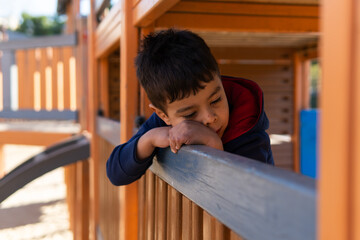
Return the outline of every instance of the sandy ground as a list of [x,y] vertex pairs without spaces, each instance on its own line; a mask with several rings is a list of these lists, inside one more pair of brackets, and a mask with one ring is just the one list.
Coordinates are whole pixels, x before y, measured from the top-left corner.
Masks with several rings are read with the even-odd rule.
[[[55,239],[68,240],[73,239],[72,233],[69,229],[69,218],[65,199],[66,195],[66,188],[64,182],[64,177],[63,168],[58,169],[46,174],[25,186],[0,204],[0,240],[22,240]],[[4,153],[5,157],[5,166],[7,173],[20,163],[37,153],[42,151],[44,147],[39,147],[16,145],[5,145]]]

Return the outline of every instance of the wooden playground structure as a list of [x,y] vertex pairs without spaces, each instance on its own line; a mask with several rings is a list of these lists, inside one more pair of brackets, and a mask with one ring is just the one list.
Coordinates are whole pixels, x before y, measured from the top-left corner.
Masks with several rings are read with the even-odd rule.
[[[88,132],[91,137],[91,155],[90,159],[66,167],[67,199],[74,239],[194,239],[327,239],[360,239],[360,170],[360,96],[360,2],[353,0],[344,1],[316,0],[242,0],[237,1],[187,0],[118,0],[110,7],[110,0],[91,0],[90,15],[86,18],[80,17],[80,0],[58,0],[58,12],[68,16],[66,34],[59,37],[42,38],[35,41],[0,43],[1,58],[0,73],[0,128],[0,153],[3,144],[51,145],[79,132]],[[149,171],[138,181],[127,186],[115,187],[107,180],[105,167],[106,161],[114,146],[127,141],[134,134],[136,116],[150,117],[149,101],[137,81],[133,64],[141,39],[150,32],[171,27],[184,28],[195,32],[205,39],[218,62],[222,75],[232,75],[251,79],[257,82],[264,91],[265,109],[270,121],[269,135],[272,139],[275,168],[200,147],[187,147],[176,156],[165,150],[158,155]],[[300,154],[299,111],[308,107],[309,69],[311,59],[319,59],[322,68],[320,103],[320,156],[318,179],[313,179],[300,175]],[[26,120],[27,128],[19,127],[18,119]],[[39,123],[38,119],[49,120],[48,128],[43,121]],[[3,174],[0,155],[0,177]]]

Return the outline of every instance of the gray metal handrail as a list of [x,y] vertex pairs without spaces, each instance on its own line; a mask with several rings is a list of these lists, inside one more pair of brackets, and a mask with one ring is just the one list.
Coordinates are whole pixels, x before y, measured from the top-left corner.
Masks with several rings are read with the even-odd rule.
[[238,234],[246,239],[300,239],[316,239],[316,193],[315,180],[311,178],[236,155],[204,146],[184,146],[176,155],[168,149],[161,149],[154,159],[151,169],[154,173],[191,200]]
[[0,179],[0,203],[12,194],[30,182],[46,173],[59,167],[74,163],[78,161],[85,160],[90,157],[90,140],[84,135],[78,135],[48,148],[45,151],[38,154],[17,167]]

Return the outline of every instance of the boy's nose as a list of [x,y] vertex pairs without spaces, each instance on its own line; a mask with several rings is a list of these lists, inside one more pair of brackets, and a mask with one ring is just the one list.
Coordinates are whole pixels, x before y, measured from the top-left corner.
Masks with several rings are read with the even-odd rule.
[[213,123],[216,122],[217,118],[216,114],[212,111],[207,111],[204,119],[204,125],[207,126],[208,126]]

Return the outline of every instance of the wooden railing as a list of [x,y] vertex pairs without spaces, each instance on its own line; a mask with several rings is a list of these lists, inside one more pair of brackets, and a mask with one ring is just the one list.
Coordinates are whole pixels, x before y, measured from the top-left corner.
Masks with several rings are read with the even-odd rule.
[[243,239],[315,239],[316,223],[316,198],[315,181],[307,177],[261,163],[236,155],[202,146],[186,146],[181,149],[178,154],[174,154],[168,149],[161,150],[154,160],[151,170],[140,180],[139,189],[139,239]]
[[0,118],[45,119],[76,119],[76,112],[77,108],[76,97],[77,86],[76,77],[76,61],[74,47],[77,42],[76,34],[58,36],[31,38],[23,40],[17,40],[0,43],[0,79]]

